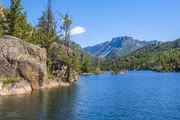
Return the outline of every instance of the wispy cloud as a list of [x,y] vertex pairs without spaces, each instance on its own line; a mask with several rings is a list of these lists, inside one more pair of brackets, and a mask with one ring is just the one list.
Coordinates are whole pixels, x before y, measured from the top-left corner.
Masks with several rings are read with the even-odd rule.
[[81,34],[86,32],[86,29],[85,28],[80,26],[77,26],[71,30],[71,35],[76,35]]

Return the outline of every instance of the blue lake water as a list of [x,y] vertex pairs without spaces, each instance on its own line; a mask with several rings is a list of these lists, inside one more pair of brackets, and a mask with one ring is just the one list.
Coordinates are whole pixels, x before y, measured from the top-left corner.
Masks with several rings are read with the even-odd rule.
[[56,88],[48,90],[44,90],[36,91],[30,94],[21,95],[17,96],[6,96],[0,97],[0,120],[67,120],[180,120],[180,73],[160,73],[149,71],[131,71],[127,74],[123,75],[99,75],[81,76],[77,82],[68,88]]

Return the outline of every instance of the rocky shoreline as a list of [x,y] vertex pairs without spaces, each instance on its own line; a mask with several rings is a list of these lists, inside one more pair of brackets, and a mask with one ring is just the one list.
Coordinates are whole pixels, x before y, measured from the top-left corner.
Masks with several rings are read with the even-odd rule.
[[[21,94],[28,93],[34,90],[42,89],[46,89],[56,87],[66,87],[71,86],[69,82],[64,82],[63,80],[65,74],[67,70],[66,67],[63,66],[64,69],[59,70],[59,72],[64,73],[59,77],[61,78],[53,79],[48,79],[47,66],[46,64],[47,60],[47,54],[45,49],[39,47],[39,46],[28,43],[18,38],[11,36],[6,36],[0,37],[0,89],[0,96],[5,95],[16,95]],[[70,82],[72,82],[76,80],[78,75],[73,73],[72,73]]]
[[[30,93],[34,90],[30,87],[32,86],[28,83],[30,82],[22,81],[17,83],[3,84],[1,81],[0,86],[0,96],[9,95],[16,95],[28,93]],[[38,89],[48,89],[58,87],[69,87],[70,85],[70,83],[66,82],[64,82],[60,81],[62,82],[53,81],[49,81],[47,82],[42,86]],[[37,88],[36,90],[38,90]]]

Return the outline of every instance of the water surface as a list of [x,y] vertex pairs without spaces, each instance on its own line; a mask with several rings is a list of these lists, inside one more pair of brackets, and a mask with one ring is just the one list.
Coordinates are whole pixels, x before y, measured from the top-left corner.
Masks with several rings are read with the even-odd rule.
[[67,120],[180,120],[180,73],[160,73],[149,71],[132,71],[127,74],[123,75],[101,75],[81,76],[78,82],[77,82],[68,88],[56,88],[48,90],[44,90],[36,91],[30,94],[21,95],[17,96],[6,96],[0,97],[0,120]]

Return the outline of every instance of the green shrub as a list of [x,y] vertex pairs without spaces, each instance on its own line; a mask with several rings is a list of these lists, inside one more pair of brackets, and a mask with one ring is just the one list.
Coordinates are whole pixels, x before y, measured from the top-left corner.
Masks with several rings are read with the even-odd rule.
[[54,78],[53,74],[49,71],[48,72],[48,80],[52,80]]
[[19,77],[4,77],[3,82],[4,84],[8,84],[13,83],[20,82],[21,78]]

